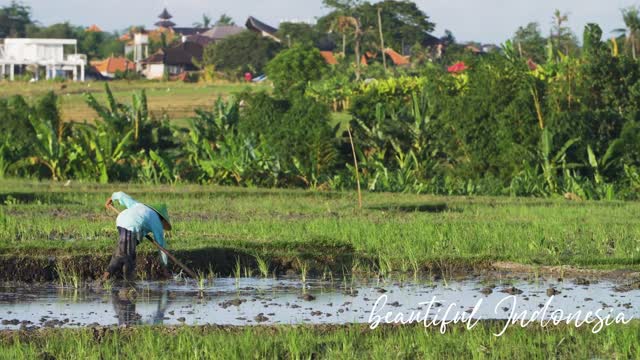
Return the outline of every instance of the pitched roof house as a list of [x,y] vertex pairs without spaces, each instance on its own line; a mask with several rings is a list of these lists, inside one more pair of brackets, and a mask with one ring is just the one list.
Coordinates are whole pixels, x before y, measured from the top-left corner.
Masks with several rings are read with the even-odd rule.
[[271,38],[278,42],[282,42],[276,35],[278,29],[270,26],[266,24],[251,16],[250,16],[247,21],[245,25],[248,29],[262,35],[262,36]]
[[185,42],[195,42],[205,47],[210,44],[217,42],[231,36],[247,31],[246,29],[233,25],[217,25],[212,28],[204,32],[186,37]]
[[149,79],[162,79],[165,75],[174,76],[186,72],[198,70],[197,66],[194,62],[202,59],[203,50],[203,46],[194,42],[185,42],[175,46],[160,50],[141,62],[143,67],[142,71],[143,75]]

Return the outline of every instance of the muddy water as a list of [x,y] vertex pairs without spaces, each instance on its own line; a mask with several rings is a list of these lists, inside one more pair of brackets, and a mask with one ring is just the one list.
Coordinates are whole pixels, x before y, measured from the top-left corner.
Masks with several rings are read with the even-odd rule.
[[548,303],[549,312],[559,309],[568,312],[602,310],[602,315],[623,313],[626,318],[640,318],[640,289],[608,281],[566,280],[562,282],[546,280],[527,281],[519,280],[502,281],[475,279],[444,282],[411,282],[407,283],[371,281],[328,282],[311,279],[305,283],[292,279],[245,279],[217,279],[200,290],[195,282],[176,281],[163,283],[155,282],[138,282],[133,289],[118,283],[111,290],[98,286],[87,286],[78,290],[58,287],[54,285],[0,286],[0,329],[11,329],[41,327],[78,327],[102,325],[139,325],[143,324],[186,325],[326,324],[367,323],[377,301],[376,314],[383,315],[387,312],[410,314],[420,311],[433,318],[453,318],[457,312],[470,314],[479,319],[508,319],[513,310],[517,312],[539,310]]

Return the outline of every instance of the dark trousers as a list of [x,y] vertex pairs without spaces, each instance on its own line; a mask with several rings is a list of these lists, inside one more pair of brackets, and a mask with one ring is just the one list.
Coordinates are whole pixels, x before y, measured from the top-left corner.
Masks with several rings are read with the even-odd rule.
[[125,280],[132,280],[135,274],[136,260],[136,247],[139,242],[139,236],[135,233],[124,228],[118,227],[119,237],[119,241],[107,270],[110,274],[114,275],[122,272],[123,276]]

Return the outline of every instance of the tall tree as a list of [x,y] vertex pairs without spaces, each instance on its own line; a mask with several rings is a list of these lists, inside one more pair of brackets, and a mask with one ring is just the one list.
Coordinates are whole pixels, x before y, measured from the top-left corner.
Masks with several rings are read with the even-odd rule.
[[[422,43],[427,39],[429,32],[434,30],[435,24],[430,21],[428,16],[411,1],[386,0],[373,4],[366,2],[347,0],[327,0],[323,3],[334,10],[318,20],[318,27],[323,31],[335,29],[340,17],[348,16],[357,19],[360,23],[360,27],[363,34],[375,48],[370,50],[378,50],[379,46],[379,23],[378,14],[379,8],[382,25],[382,32],[386,45],[400,51],[417,43]],[[342,34],[344,39],[350,36]]]
[[0,7],[0,38],[11,37],[22,37],[26,36],[26,31],[28,26],[34,24],[34,22],[31,17],[31,8],[28,6],[14,0],[7,6]]
[[631,51],[633,59],[636,60],[637,58],[637,44],[639,39],[640,33],[640,11],[637,6],[632,6],[622,10],[622,14],[623,18],[626,28],[622,29],[617,29],[613,31],[625,35],[626,39],[627,48]]
[[551,41],[555,48],[567,55],[578,48],[577,39],[575,35],[567,24],[569,20],[569,13],[563,13],[557,9],[554,12],[553,17],[551,35]]
[[545,58],[545,48],[547,41],[541,34],[539,24],[535,22],[532,22],[523,27],[519,27],[513,37],[513,42],[518,51],[521,56],[532,59],[538,63],[542,62]]

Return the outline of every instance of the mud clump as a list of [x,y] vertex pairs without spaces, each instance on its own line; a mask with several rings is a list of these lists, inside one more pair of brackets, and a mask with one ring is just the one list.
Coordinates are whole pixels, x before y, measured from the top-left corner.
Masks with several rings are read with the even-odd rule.
[[574,282],[575,285],[589,286],[591,283],[590,281],[584,278],[576,278]]
[[640,290],[640,281],[638,281],[633,283],[625,285],[621,285],[614,288],[614,291],[619,292],[629,292],[635,290]]
[[561,294],[562,293],[558,290],[552,287],[551,287],[546,290],[547,297],[548,295],[549,297]]
[[219,303],[219,307],[220,306],[224,309],[226,309],[231,306],[239,306],[247,301],[246,299],[233,299],[235,300],[230,300]]
[[509,287],[502,290],[501,292],[504,293],[511,295],[519,295],[523,293],[523,291],[517,288],[512,286],[513,287]]
[[481,288],[480,293],[481,293],[486,296],[491,295],[493,293],[493,289],[490,287],[486,287],[482,289]]
[[300,297],[299,298],[306,301],[313,301],[317,298],[316,297],[310,294],[305,294]]

